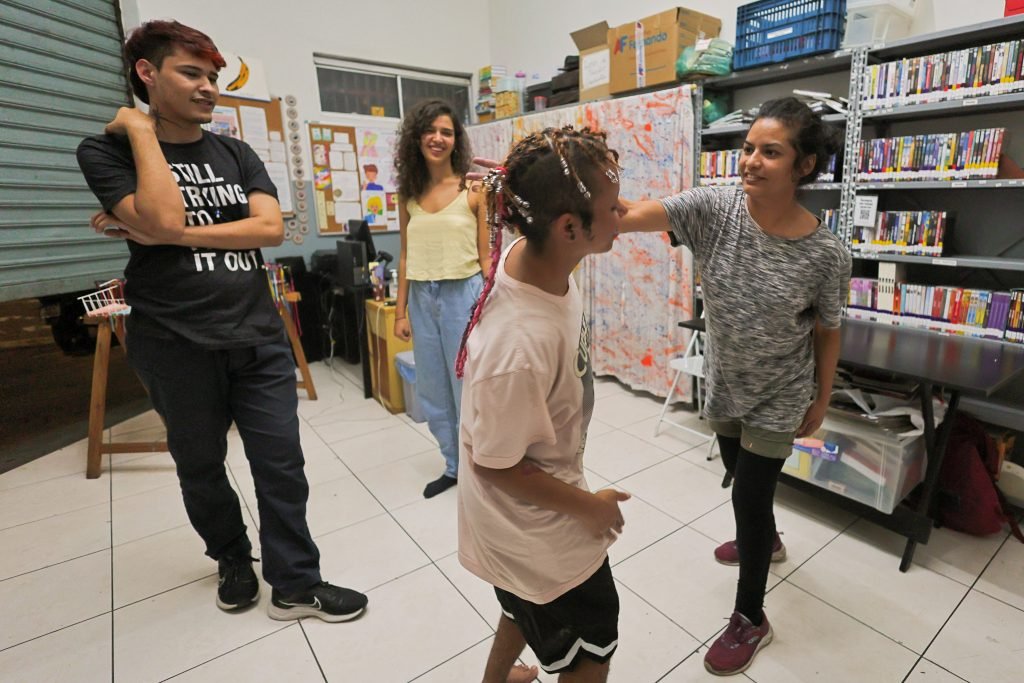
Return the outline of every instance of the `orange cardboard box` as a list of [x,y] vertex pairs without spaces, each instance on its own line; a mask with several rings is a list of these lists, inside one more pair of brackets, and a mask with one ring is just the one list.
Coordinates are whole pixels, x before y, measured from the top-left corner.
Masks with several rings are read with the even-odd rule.
[[[678,7],[611,29],[608,34],[608,43],[610,54],[610,92],[614,94],[645,87],[676,82],[675,63],[684,47],[695,44],[698,39],[719,37],[721,29],[721,19],[682,7]],[[642,42],[636,39],[642,31]],[[638,54],[638,41],[641,49]]]

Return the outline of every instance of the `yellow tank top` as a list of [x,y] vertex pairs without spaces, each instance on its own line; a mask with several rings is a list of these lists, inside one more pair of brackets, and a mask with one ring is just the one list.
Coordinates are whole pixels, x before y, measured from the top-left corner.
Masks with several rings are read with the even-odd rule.
[[461,191],[448,206],[434,213],[424,211],[415,199],[409,199],[406,205],[409,215],[409,221],[406,228],[406,276],[408,280],[426,281],[464,279],[480,272],[479,257],[477,246],[477,219],[469,205],[469,189]]

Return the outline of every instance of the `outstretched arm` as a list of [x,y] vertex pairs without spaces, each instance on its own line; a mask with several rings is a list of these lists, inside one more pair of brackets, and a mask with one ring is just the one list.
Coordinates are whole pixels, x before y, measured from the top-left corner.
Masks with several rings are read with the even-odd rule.
[[670,229],[668,214],[660,201],[654,200],[629,201],[624,199],[619,200],[628,210],[620,220],[620,232],[664,232]]

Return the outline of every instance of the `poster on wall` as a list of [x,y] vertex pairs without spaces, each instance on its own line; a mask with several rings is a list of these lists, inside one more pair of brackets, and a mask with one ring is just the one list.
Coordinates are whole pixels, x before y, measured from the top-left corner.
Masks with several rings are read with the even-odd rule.
[[308,125],[313,164],[312,173],[313,196],[319,234],[326,235],[347,233],[349,220],[363,218],[363,207],[360,200],[359,177],[355,153],[356,133],[354,127],[331,124],[312,123]]
[[309,132],[313,160],[312,177],[319,233],[330,234],[347,232],[349,219],[364,219],[373,231],[395,231],[399,229],[397,202],[397,181],[395,177],[393,158],[398,129],[391,127],[348,126],[339,124],[309,123]]
[[206,127],[211,132],[240,140],[242,139],[240,131],[237,108],[230,106],[216,106],[214,109],[211,122]]
[[372,230],[399,230],[397,211],[389,212],[387,195],[397,193],[397,179],[394,169],[394,153],[397,142],[397,127],[384,128],[380,127],[356,127],[357,147],[356,151],[360,176],[360,184],[364,214]]
[[267,85],[264,67],[262,61],[254,57],[237,55],[221,51],[227,65],[220,71],[218,81],[222,94],[240,98],[267,101],[271,99]]

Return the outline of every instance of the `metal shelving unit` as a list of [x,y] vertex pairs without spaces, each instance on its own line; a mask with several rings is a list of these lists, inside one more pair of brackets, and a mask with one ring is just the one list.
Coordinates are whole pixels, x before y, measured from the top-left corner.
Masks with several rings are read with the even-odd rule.
[[850,67],[855,49],[846,49],[827,54],[801,58],[788,62],[734,72],[727,76],[707,79],[702,83],[704,87],[711,90],[730,90],[774,83],[780,81],[841,71]]
[[1015,189],[1024,188],[1024,179],[996,179],[958,180],[911,181],[890,181],[880,182],[858,181],[852,183],[857,191],[915,190],[922,189],[937,189],[941,190],[962,189]]
[[969,268],[1012,271],[1024,271],[1024,259],[972,256],[952,256],[948,257],[900,254],[874,253],[860,253],[854,252],[852,255],[854,259],[875,261],[911,263],[936,266]]
[[940,101],[900,105],[881,108],[865,109],[862,115],[864,119],[888,120],[924,118],[935,118],[945,116],[960,116],[968,113],[1008,111],[1024,108],[1024,92],[999,94]]

